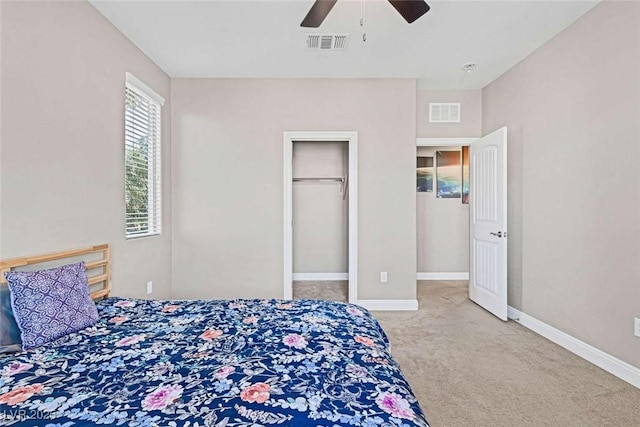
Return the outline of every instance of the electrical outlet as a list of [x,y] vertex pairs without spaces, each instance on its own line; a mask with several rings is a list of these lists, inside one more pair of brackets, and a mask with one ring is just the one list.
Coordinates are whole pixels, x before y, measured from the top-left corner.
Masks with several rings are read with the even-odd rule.
[[635,336],[640,337],[640,318],[635,318],[634,325],[634,332]]
[[150,281],[148,282],[147,283],[147,294],[152,294],[153,290],[153,283],[154,282]]
[[387,272],[381,272],[380,275],[380,282],[383,283],[387,283],[388,281],[388,277]]

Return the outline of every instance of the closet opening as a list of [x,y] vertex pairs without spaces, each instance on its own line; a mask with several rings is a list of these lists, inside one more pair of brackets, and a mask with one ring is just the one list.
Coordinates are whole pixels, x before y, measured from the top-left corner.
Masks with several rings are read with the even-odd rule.
[[341,301],[346,302],[348,298],[348,200],[349,196],[348,157],[348,141],[293,141],[293,192],[292,196],[293,212],[293,299],[317,299]]
[[318,299],[357,302],[357,132],[285,132],[284,145],[285,166],[284,175],[285,204],[284,209],[284,299]]
[[470,245],[469,228],[469,172],[468,151],[471,140],[462,139],[418,140],[416,164],[416,180],[417,280],[452,280],[467,281],[469,277],[469,249]]

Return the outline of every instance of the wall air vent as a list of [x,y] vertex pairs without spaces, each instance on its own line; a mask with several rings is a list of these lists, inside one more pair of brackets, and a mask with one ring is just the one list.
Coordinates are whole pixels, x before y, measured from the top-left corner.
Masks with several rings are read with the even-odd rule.
[[327,34],[311,33],[306,35],[307,50],[346,50],[348,45],[350,35],[346,33],[342,34]]
[[461,103],[429,103],[429,123],[460,123],[461,107]]

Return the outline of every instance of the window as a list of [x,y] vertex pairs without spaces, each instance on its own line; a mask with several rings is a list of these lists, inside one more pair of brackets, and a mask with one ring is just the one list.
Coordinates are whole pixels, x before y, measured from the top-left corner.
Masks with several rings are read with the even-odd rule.
[[128,72],[126,76],[125,99],[125,170],[126,238],[133,238],[161,234],[161,109],[164,104],[164,99]]

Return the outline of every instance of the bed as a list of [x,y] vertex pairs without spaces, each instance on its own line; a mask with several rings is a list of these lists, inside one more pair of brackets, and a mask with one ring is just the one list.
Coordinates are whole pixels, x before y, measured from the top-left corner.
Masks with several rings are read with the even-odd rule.
[[276,425],[299,426],[428,426],[427,422],[408,384],[390,353],[388,339],[378,323],[364,308],[346,303],[311,300],[229,300],[161,301],[109,297],[110,286],[108,262],[100,266],[103,286],[97,305],[100,320],[92,326],[62,337],[44,346],[0,358],[0,419],[2,425],[34,425],[77,426],[107,424],[139,426],[262,426]]

